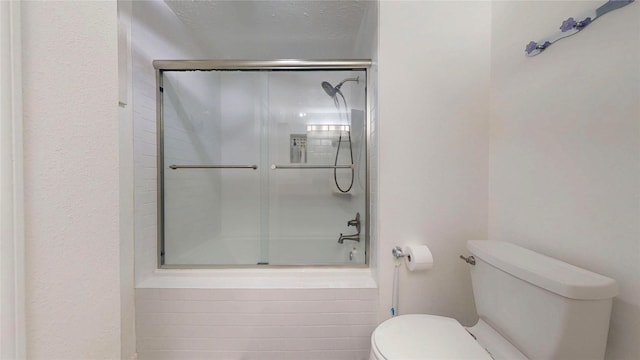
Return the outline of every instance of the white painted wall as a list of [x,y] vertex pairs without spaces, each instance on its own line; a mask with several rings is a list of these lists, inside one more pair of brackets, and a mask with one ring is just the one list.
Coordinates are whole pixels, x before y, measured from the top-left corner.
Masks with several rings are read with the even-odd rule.
[[384,319],[390,316],[393,261],[391,250],[396,245],[427,244],[433,252],[435,267],[427,272],[408,273],[403,265],[400,277],[400,313],[427,313],[451,316],[468,325],[474,324],[475,316],[467,265],[458,259],[459,254],[466,254],[465,244],[468,239],[483,239],[487,237],[487,190],[489,87],[491,4],[487,2],[433,2],[381,1],[380,6],[379,92],[379,215],[378,264],[380,300],[379,317]]
[[26,266],[27,358],[32,359],[112,359],[120,357],[120,332],[119,189],[118,153],[119,147],[116,2],[22,2],[24,127],[24,160]]
[[119,199],[120,217],[120,248],[119,252],[120,262],[120,307],[121,329],[121,359],[131,359],[136,355],[135,320],[134,231],[134,162],[133,137],[132,75],[131,40],[131,25],[132,3],[127,1],[117,1],[118,23],[118,78],[119,91],[118,101],[119,137],[120,141],[119,160],[120,195]]
[[23,168],[22,77],[21,7],[19,2],[0,2],[0,9],[0,335],[0,359],[22,359],[26,357],[25,275],[24,234],[24,189]]
[[510,241],[616,279],[622,292],[614,300],[607,353],[607,359],[640,359],[640,281],[640,152],[640,4],[635,3],[602,17],[578,34],[558,42],[536,57],[528,58],[523,55],[526,43],[551,33],[565,19],[596,7],[601,3],[577,1],[573,2],[494,2],[492,29],[492,79],[489,185],[489,238]]

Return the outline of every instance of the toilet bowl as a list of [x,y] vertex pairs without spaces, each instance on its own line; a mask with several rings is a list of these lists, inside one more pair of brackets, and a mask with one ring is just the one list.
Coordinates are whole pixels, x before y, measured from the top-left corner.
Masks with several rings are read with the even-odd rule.
[[460,323],[451,318],[432,315],[402,315],[388,320],[379,325],[374,332],[371,339],[371,353],[370,360],[405,359],[422,359],[426,356],[435,359],[465,359],[492,360],[484,348],[472,337]]
[[505,339],[493,330],[481,320],[474,326],[470,328],[465,328],[456,320],[451,318],[433,315],[412,314],[398,316],[385,321],[377,327],[371,338],[371,349],[370,360],[381,360],[400,359],[407,360],[430,359],[465,359],[490,360],[495,359],[528,360],[521,352]]
[[465,328],[457,320],[441,316],[414,314],[394,317],[381,323],[372,333],[370,360],[466,359],[491,360],[564,359],[604,359],[612,299],[618,292],[617,283],[612,279],[505,242],[478,240],[467,242],[467,247],[474,257],[471,267],[473,290],[479,320],[473,327]]

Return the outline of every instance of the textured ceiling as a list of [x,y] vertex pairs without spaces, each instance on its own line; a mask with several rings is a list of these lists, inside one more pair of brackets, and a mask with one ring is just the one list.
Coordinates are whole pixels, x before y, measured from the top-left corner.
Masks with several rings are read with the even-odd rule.
[[377,5],[373,1],[181,1],[166,0],[167,5],[184,24],[192,30],[193,34],[206,50],[209,56],[219,58],[265,59],[272,58],[326,59],[331,58],[352,58],[359,38],[359,31],[368,11]]

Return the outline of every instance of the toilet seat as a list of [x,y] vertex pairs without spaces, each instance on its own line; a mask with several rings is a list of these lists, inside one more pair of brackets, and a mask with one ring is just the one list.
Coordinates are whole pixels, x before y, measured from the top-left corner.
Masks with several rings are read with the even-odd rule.
[[372,348],[372,353],[380,360],[457,359],[491,360],[492,358],[489,354],[469,333],[456,319],[432,315],[413,314],[395,317],[388,320],[379,325],[373,333],[371,338]]

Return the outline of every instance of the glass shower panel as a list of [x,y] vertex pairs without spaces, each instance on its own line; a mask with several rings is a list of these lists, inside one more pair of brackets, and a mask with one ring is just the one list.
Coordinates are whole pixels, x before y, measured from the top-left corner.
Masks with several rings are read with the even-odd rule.
[[366,265],[367,235],[367,122],[366,69],[235,69],[225,65],[223,69],[181,69],[159,70],[159,132],[160,226],[159,231],[160,267],[288,265]]
[[[269,144],[273,171],[270,180],[269,214],[269,264],[276,265],[292,264],[325,265],[365,264],[366,197],[365,98],[366,71],[328,71],[281,71],[271,73],[269,79]],[[355,235],[359,232],[352,221],[359,220],[360,235],[345,238],[339,243],[340,235]],[[351,219],[353,226],[346,226]]]
[[262,88],[265,81],[260,73],[239,72],[191,71],[164,71],[163,76],[163,127],[164,223],[164,265],[255,265],[262,262],[260,239],[261,213],[260,155],[261,133],[265,103]]

